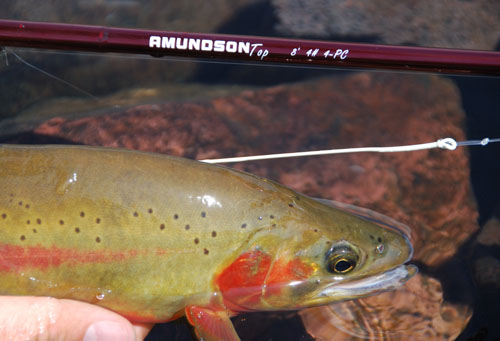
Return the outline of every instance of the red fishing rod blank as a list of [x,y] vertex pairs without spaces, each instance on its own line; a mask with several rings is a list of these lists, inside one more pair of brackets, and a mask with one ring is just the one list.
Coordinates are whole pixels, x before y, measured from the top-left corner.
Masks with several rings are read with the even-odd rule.
[[5,20],[0,20],[0,46],[7,46],[65,50],[145,54],[157,57],[165,56],[236,61],[329,67],[416,71],[452,74],[473,75],[500,75],[500,52],[381,45],[263,37],[249,36],[193,33],[116,28],[97,26]]

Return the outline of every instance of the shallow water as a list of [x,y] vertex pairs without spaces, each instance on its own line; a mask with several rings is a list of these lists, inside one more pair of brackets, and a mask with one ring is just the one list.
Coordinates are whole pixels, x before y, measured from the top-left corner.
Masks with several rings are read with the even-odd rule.
[[[93,97],[84,94],[27,66],[7,52],[8,64],[0,62],[0,143],[59,143],[103,145],[154,151],[198,159],[202,158],[321,149],[423,143],[450,136],[458,140],[500,136],[500,78],[488,77],[444,76],[406,73],[289,68],[273,66],[217,64],[194,61],[20,49],[12,50],[27,61],[91,93]],[[415,250],[414,264],[418,264],[422,277],[404,289],[408,294],[385,294],[388,298],[375,297],[350,307],[330,309],[350,309],[357,318],[351,321],[326,319],[324,310],[319,312],[328,328],[326,335],[334,335],[335,326],[357,332],[358,337],[366,334],[395,338],[402,335],[432,336],[436,339],[494,339],[500,336],[498,317],[500,206],[500,143],[482,147],[461,148],[455,152],[431,151],[384,155],[367,154],[308,158],[286,161],[262,161],[232,166],[274,179],[306,194],[367,207],[401,221],[411,227]],[[195,25],[167,10],[154,16],[144,5],[134,1],[87,2],[85,11],[75,16],[75,10],[83,5],[75,1],[72,7],[56,3],[34,10],[26,0],[1,17],[10,18],[194,31],[274,35],[272,7],[266,3],[236,2],[212,23]],[[233,319],[242,340],[309,340],[321,337],[319,327],[306,321],[318,311],[245,314]],[[147,339],[192,340],[186,320],[156,326]],[[372,325],[373,311],[381,318],[407,322]],[[427,304],[406,306],[415,296],[428,298]],[[397,298],[402,302],[399,310],[383,311]],[[257,13],[264,19],[259,24],[247,25]],[[160,20],[163,13],[173,24]],[[339,333],[333,339],[349,339]]]

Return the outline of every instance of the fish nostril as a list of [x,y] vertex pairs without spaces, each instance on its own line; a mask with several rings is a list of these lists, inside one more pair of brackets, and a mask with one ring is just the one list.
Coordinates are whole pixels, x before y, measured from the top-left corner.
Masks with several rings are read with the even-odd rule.
[[378,246],[377,244],[376,251],[380,254],[382,254],[385,248],[384,244],[379,244]]

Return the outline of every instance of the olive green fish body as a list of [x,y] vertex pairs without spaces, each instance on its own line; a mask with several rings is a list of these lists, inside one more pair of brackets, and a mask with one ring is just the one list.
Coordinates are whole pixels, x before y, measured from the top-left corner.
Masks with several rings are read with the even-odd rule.
[[[72,297],[95,302],[102,298],[103,304],[115,309],[114,297],[127,297],[127,305],[151,314],[164,321],[187,304],[191,296],[197,297],[212,293],[211,282],[216,266],[236,252],[253,231],[278,223],[283,208],[294,201],[290,194],[278,192],[276,186],[248,175],[179,158],[115,150],[96,150],[78,147],[60,148],[56,147],[40,148],[3,147],[0,152],[0,187],[2,191],[0,199],[0,240],[2,244],[25,249],[31,248],[47,259],[33,267],[4,257],[0,262],[2,273],[1,291],[16,294],[34,294]],[[158,311],[150,311],[153,302]]]
[[[398,266],[406,261],[412,250],[407,241],[396,234],[295,192],[269,180],[227,168],[169,156],[105,148],[54,146],[0,146],[0,294],[19,295],[45,295],[91,302],[114,310],[135,321],[159,322],[176,317],[187,307],[201,307],[210,311],[226,311],[229,315],[242,310],[294,309],[305,306],[329,303],[326,298],[332,290],[320,293],[326,283],[338,281],[340,277],[362,279]],[[345,268],[349,264],[354,265],[333,279],[331,259]],[[383,244],[386,249],[377,254],[376,248]],[[193,324],[204,324],[191,315]]]

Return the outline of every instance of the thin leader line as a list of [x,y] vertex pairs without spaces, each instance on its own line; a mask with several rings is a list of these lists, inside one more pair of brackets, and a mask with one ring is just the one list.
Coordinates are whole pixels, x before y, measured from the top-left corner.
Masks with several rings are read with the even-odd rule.
[[[123,59],[149,60],[157,62],[172,62],[195,63],[242,66],[253,67],[289,68],[293,68],[311,70],[317,70],[351,72],[366,72],[400,74],[410,74],[415,73],[409,70],[391,69],[392,70],[382,69],[374,69],[367,67],[348,67],[336,66],[335,68],[318,65],[288,64],[281,64],[277,62],[270,62],[262,63],[257,61],[253,62],[249,61],[213,60],[193,57],[185,57],[167,56],[157,57],[150,55],[128,55],[124,53],[108,52],[94,52],[70,51],[46,50],[24,47],[16,47],[17,50],[22,49],[23,52],[62,55],[75,55],[89,57],[105,57]],[[466,77],[497,78],[493,75],[463,74],[446,74],[450,77]],[[427,71],[419,71],[419,74],[426,75],[433,75],[437,72]],[[9,53],[13,50],[9,48]]]
[[28,66],[57,81],[62,83],[83,94],[90,97],[95,100],[98,100],[98,98],[90,93],[65,80],[54,75],[28,62],[20,56],[10,49],[8,49],[4,47],[3,52],[5,56],[6,61],[6,65],[9,66],[9,65],[7,57],[7,53],[11,54],[22,63]]

